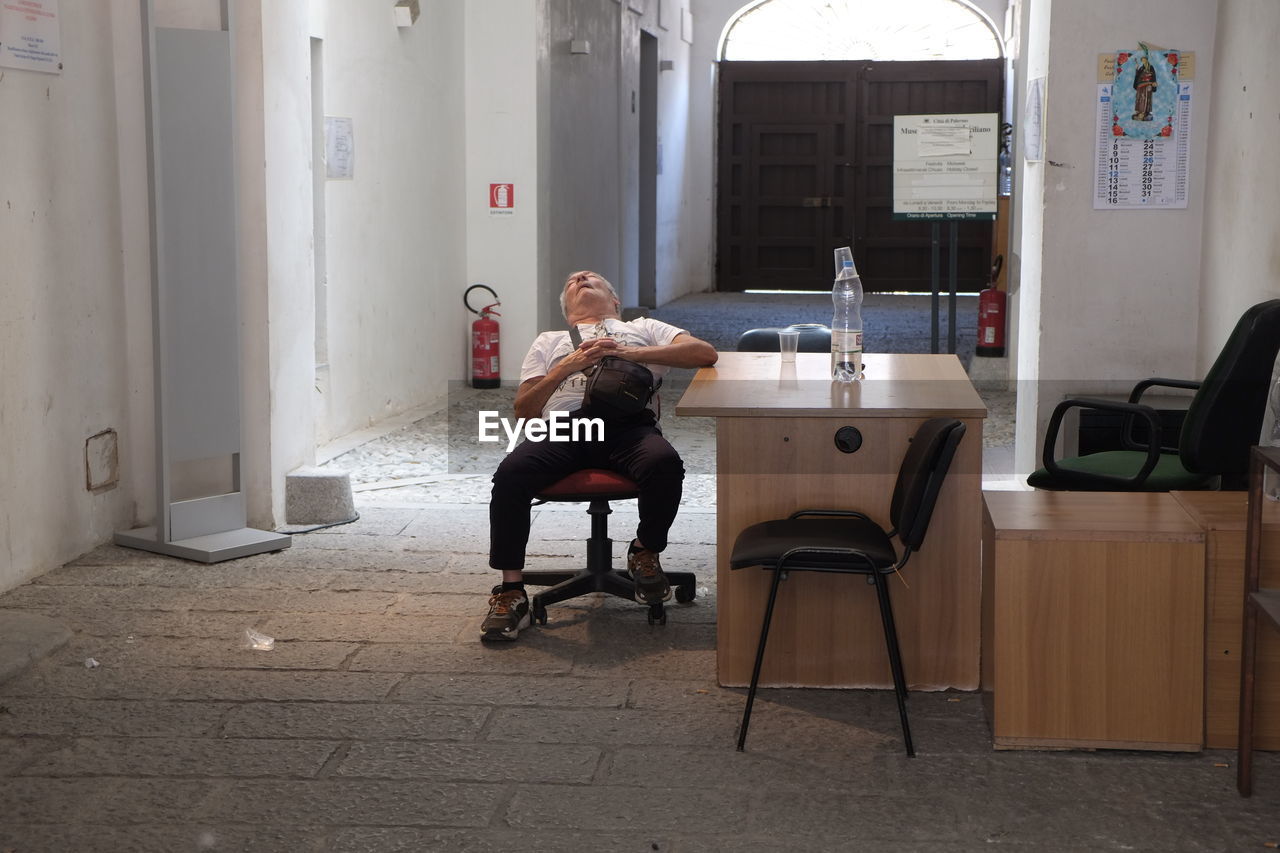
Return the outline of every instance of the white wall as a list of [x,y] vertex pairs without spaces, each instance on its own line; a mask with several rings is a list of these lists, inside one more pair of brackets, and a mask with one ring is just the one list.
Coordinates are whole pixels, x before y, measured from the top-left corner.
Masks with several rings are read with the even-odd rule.
[[[659,72],[657,131],[661,149],[661,174],[657,177],[656,302],[709,288],[705,260],[711,249],[705,208],[690,203],[692,158],[689,135],[689,46],[681,37],[681,10],[688,8],[689,0],[565,0],[547,5],[545,42],[549,100],[545,112],[550,138],[544,170],[547,282],[540,299],[540,312],[551,324],[563,324],[558,305],[559,289],[567,273],[584,268],[595,269],[611,281],[627,305],[636,304],[639,292],[639,139],[640,35],[642,31],[657,38],[658,59],[672,62],[672,71]],[[570,53],[572,41],[588,41],[591,53]]]
[[56,75],[0,68],[0,115],[5,115],[5,130],[0,135],[0,161],[5,164],[0,193],[0,357],[0,590],[10,588],[95,546],[133,520],[135,491],[132,481],[123,478],[118,487],[92,495],[85,486],[85,441],[105,428],[118,430],[122,465],[129,454],[131,381],[126,356],[126,283],[122,267],[122,192],[116,142],[116,86],[112,37],[115,25],[109,5],[64,0],[59,11],[63,73]]
[[715,251],[704,222],[708,212],[697,200],[697,183],[700,161],[692,143],[693,128],[713,117],[693,112],[691,90],[696,84],[692,76],[693,46],[686,38],[696,39],[700,32],[695,25],[688,34],[683,31],[682,12],[690,0],[662,0],[658,13],[659,59],[672,62],[672,70],[659,72],[658,135],[660,150],[660,172],[657,179],[657,230],[656,301],[659,305],[688,294],[712,289],[714,283],[706,274],[706,258]]
[[[546,153],[540,137],[539,104],[545,102],[545,92],[540,85],[540,63],[544,61],[542,3],[525,0],[493,0],[465,3],[464,49],[459,66],[465,77],[465,121],[460,126],[465,134],[464,195],[449,202],[449,210],[465,213],[465,278],[460,277],[450,288],[451,307],[438,316],[462,333],[475,317],[462,306],[461,294],[469,284],[484,283],[495,290],[502,302],[499,321],[502,339],[500,375],[505,380],[516,380],[526,348],[547,322],[546,307],[539,303],[545,200],[546,190],[539,163]],[[491,183],[514,183],[514,212],[510,215],[490,215],[488,190]],[[461,379],[469,375],[468,340],[455,338],[455,357],[440,379]],[[472,304],[479,308],[484,304],[474,298]]]
[[1270,55],[1269,43],[1280,30],[1280,5],[1272,0],[1219,0],[1213,88],[1203,90],[1209,99],[1204,119],[1214,130],[1209,141],[1205,185],[1204,249],[1199,273],[1203,283],[1199,303],[1201,319],[1196,377],[1207,370],[1241,314],[1251,305],[1280,296],[1280,125],[1280,70]]
[[[465,284],[464,153],[463,127],[464,13],[459,2],[425,2],[416,25],[401,29],[394,26],[390,4],[376,0],[328,0],[323,28],[323,108],[326,115],[352,118],[355,150],[354,179],[325,182],[325,236],[329,373],[328,392],[321,402],[327,427],[318,439],[325,441],[419,405],[443,399],[447,380],[461,377],[460,346],[465,324],[458,318]],[[301,288],[311,294],[314,281],[308,278]],[[306,329],[306,345],[315,343],[310,329]],[[310,375],[300,387],[310,393]],[[315,361],[308,349],[309,369]]]
[[[1208,105],[1201,94],[1192,116],[1189,203],[1185,210],[1117,211],[1093,210],[1097,56],[1144,42],[1196,52],[1196,93],[1212,92],[1216,2],[1170,4],[1164,0],[1138,0],[1117,6],[1105,0],[1058,1],[1050,9],[1043,164],[1024,169],[1024,190],[1037,182],[1026,174],[1038,170],[1044,187],[1038,311],[1030,304],[1020,311],[1019,381],[1037,381],[1036,420],[1020,419],[1018,469],[1026,471],[1033,462],[1031,432],[1038,442],[1051,411],[1066,393],[1125,392],[1135,381],[1151,376],[1194,377],[1199,330],[1201,237],[1204,226],[1206,154],[1210,126]],[[1026,352],[1031,314],[1038,318],[1039,349],[1032,355]],[[1024,254],[1021,287],[1024,301],[1036,285]],[[1023,217],[1034,217],[1031,200],[1021,207]],[[1032,14],[1045,12],[1045,4],[1032,3]],[[1024,223],[1023,244],[1035,236]]]

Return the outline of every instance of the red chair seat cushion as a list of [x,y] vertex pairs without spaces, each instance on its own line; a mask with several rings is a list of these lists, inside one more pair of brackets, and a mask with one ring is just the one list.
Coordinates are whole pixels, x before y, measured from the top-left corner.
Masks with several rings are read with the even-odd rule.
[[596,499],[617,500],[633,498],[638,496],[638,485],[627,476],[611,470],[591,468],[576,471],[539,492],[538,498],[547,501],[588,501]]

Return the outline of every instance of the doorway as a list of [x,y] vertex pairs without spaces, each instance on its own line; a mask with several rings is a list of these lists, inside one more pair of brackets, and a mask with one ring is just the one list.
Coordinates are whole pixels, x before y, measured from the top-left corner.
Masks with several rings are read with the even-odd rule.
[[[894,115],[937,113],[1000,113],[1003,100],[1003,61],[989,59],[948,61],[723,61],[720,68],[719,95],[716,288],[720,291],[759,289],[790,291],[830,289],[833,248],[850,244],[866,289],[875,293],[931,290],[931,223],[893,220],[892,133]],[[989,278],[993,234],[990,222],[960,222],[957,256],[959,291],[978,292]]]
[[658,55],[658,37],[641,30],[640,37],[639,147],[638,298],[639,305],[651,308],[657,305],[656,285],[657,269],[657,180],[659,172],[658,105],[659,60]]

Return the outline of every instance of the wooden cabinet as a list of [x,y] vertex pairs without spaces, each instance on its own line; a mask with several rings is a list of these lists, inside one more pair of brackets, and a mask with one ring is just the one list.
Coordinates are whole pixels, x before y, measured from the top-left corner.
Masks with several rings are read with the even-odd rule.
[[[1206,630],[1204,653],[1205,683],[1205,747],[1235,749],[1237,741],[1241,663],[1243,588],[1247,492],[1173,492],[1173,496],[1205,532],[1206,556],[1205,572]],[[1261,629],[1258,633],[1258,651],[1255,706],[1254,743],[1256,749],[1280,750],[1280,633]],[[1262,551],[1261,586],[1280,587],[1280,540],[1280,530],[1264,527],[1264,547]]]
[[1201,748],[1203,727],[1204,587],[1204,535],[1169,494],[1073,492],[984,492],[982,621],[983,625],[982,683],[996,747],[1096,747],[1193,751]]

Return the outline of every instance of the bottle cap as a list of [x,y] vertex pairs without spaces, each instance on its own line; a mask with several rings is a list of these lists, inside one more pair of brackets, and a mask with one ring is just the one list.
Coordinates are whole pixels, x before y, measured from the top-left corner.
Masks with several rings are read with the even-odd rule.
[[834,253],[835,259],[835,270],[837,274],[843,270],[847,266],[851,267],[853,263],[852,253],[850,248],[846,246],[835,249]]

